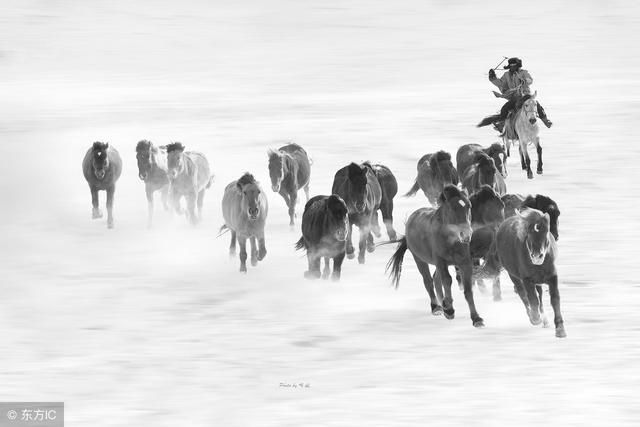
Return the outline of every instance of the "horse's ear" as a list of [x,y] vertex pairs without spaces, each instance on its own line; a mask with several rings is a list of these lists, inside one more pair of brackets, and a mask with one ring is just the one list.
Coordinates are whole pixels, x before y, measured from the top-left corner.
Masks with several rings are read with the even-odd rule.
[[522,214],[520,209],[519,208],[515,208],[515,212],[519,217],[524,218],[524,215]]
[[105,149],[108,149],[109,147],[109,142],[106,142],[105,145]]
[[362,174],[362,170],[363,170],[361,166],[353,162],[348,166],[348,174],[350,179],[354,177],[356,177]]
[[537,96],[537,89],[532,96],[532,97],[534,100]]
[[239,181],[237,183],[236,181],[236,186],[238,190],[242,192],[242,186]]
[[543,215],[544,218],[547,225],[549,226],[550,224],[550,216],[546,211]]

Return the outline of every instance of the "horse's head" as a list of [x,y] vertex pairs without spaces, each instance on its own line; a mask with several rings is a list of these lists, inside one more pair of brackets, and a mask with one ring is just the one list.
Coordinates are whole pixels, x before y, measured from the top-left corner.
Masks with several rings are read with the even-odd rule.
[[503,143],[493,143],[485,152],[493,159],[496,168],[505,179],[507,176],[506,162],[507,158],[505,149]]
[[527,98],[524,102],[521,108],[521,113],[528,122],[532,125],[536,124],[537,118],[537,103],[536,99],[537,91],[535,94]]
[[255,179],[251,173],[245,173],[237,182],[237,189],[242,193],[241,206],[242,212],[246,212],[250,220],[255,220],[259,218],[261,214],[261,208],[263,208],[260,199],[261,190],[259,184]]
[[522,202],[522,206],[532,208],[548,214],[550,219],[550,231],[556,241],[559,240],[558,226],[560,213],[557,203],[549,197],[538,194],[534,196],[530,195]]
[[271,181],[272,187],[273,192],[279,192],[282,181],[284,179],[285,167],[284,155],[278,151],[272,150],[268,150],[268,156],[269,160],[268,165],[269,173]]
[[136,156],[139,172],[139,178],[144,181],[146,180],[150,171],[152,167],[152,158],[151,154],[152,146],[151,142],[147,140],[142,140],[137,143],[136,150]]
[[439,180],[443,185],[450,184],[457,185],[459,181],[459,176],[452,162],[450,153],[443,151],[438,151],[431,156],[429,160],[429,165],[434,178]]
[[96,178],[100,180],[104,179],[107,170],[110,164],[108,154],[109,143],[105,143],[97,141],[93,143],[92,150],[92,165]]
[[464,243],[469,243],[472,235],[471,220],[471,204],[468,198],[465,190],[462,190],[455,186],[450,184],[445,186],[439,200],[439,204],[444,213],[444,220],[448,229],[452,234],[454,240]]
[[343,199],[336,195],[331,195],[327,200],[327,208],[329,212],[328,218],[329,222],[328,226],[329,228],[328,233],[339,241],[345,241],[347,238],[349,226],[348,215],[348,209]]
[[367,185],[367,167],[352,162],[348,167],[349,194],[353,207],[357,213],[363,213],[366,207]]
[[475,162],[477,166],[478,179],[480,185],[488,185],[493,187],[495,180],[495,174],[498,172],[493,159],[483,152],[478,152],[475,158]]
[[177,142],[166,145],[167,155],[168,176],[171,180],[175,179],[184,168],[184,157],[183,153],[185,148],[181,142]]
[[488,185],[483,185],[479,191],[470,196],[469,200],[472,206],[471,211],[472,222],[482,224],[499,224],[504,221],[505,215],[504,213],[505,205],[499,195]]
[[518,212],[518,215],[524,220],[525,234],[526,232],[525,243],[531,262],[535,265],[542,265],[544,261],[550,246],[549,229],[550,218],[548,214],[535,209],[526,209],[522,212]]

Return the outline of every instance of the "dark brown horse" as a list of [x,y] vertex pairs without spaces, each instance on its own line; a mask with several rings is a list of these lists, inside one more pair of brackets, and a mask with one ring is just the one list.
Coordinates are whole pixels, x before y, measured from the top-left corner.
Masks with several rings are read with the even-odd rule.
[[483,152],[493,159],[495,166],[502,176],[506,178],[507,176],[506,161],[506,152],[503,144],[499,143],[493,143],[493,144],[485,148],[478,144],[466,144],[461,146],[458,150],[456,156],[456,168],[459,173],[463,174],[469,166],[475,162],[475,157],[478,152]]
[[459,175],[451,160],[451,156],[448,152],[441,151],[424,155],[418,162],[417,167],[417,176],[414,184],[410,190],[404,196],[414,196],[420,188],[422,190],[432,206],[436,206],[438,200],[445,186],[451,184],[456,186],[459,182]]
[[[213,176],[210,172],[210,167],[206,158],[202,153],[196,152],[185,152],[185,147],[179,142],[175,142],[167,145],[167,151],[168,175],[170,182],[170,191],[172,199],[172,204],[175,209],[179,211],[180,203],[180,198],[185,197],[187,204],[187,217],[192,224],[196,224],[201,218],[202,209],[205,192],[210,186],[213,180]],[[194,211],[197,203],[198,215]]]
[[304,189],[307,201],[309,200],[310,160],[305,150],[297,144],[292,143],[281,147],[277,150],[268,150],[268,167],[272,185],[272,190],[281,195],[287,204],[290,221],[290,225],[294,226],[295,208],[299,190]]
[[555,201],[547,196],[538,194],[525,197],[519,194],[506,194],[501,197],[505,205],[505,217],[510,217],[516,215],[517,211],[527,208],[536,209],[548,214],[550,218],[550,231],[556,241],[559,241],[559,236],[558,227],[560,212],[558,205]]
[[[302,238],[295,244],[296,249],[306,249],[309,270],[304,273],[304,277],[312,279],[319,278],[328,279],[330,272],[330,259],[333,259],[333,269],[332,278],[335,282],[340,279],[342,265],[346,252],[346,243],[349,226],[347,205],[338,195],[324,196],[320,195],[312,198],[306,203],[302,219]],[[321,275],[320,268],[321,259],[324,259],[324,269]]]
[[482,151],[477,153],[472,164],[463,172],[462,179],[462,187],[472,194],[480,190],[483,185],[487,185],[494,189],[495,183],[495,176],[499,174],[495,165],[493,159],[483,152]]
[[91,148],[88,149],[83,159],[82,167],[84,176],[89,185],[92,199],[92,219],[102,218],[103,214],[99,207],[99,200],[98,191],[104,190],[107,194],[106,207],[107,205],[107,228],[114,228],[113,209],[113,203],[116,183],[120,176],[122,171],[122,162],[118,152],[107,143],[99,142],[94,142]]
[[337,171],[334,177],[332,193],[341,197],[347,205],[349,216],[349,232],[347,238],[347,245],[346,254],[349,259],[354,258],[354,250],[352,242],[352,225],[355,224],[360,230],[358,261],[362,264],[365,262],[365,248],[372,253],[375,249],[371,232],[374,225],[373,221],[377,216],[376,212],[380,207],[382,196],[381,186],[371,165],[367,163],[360,164],[352,163]]
[[265,225],[268,212],[268,204],[266,196],[259,184],[250,173],[245,173],[239,179],[228,184],[225,189],[222,202],[222,207],[225,224],[222,229],[228,228],[231,232],[230,255],[235,255],[236,245],[236,238],[240,247],[240,272],[247,273],[246,261],[247,257],[246,242],[249,238],[251,247],[251,265],[254,266],[266,256],[265,233]]
[[549,231],[550,220],[549,215],[535,209],[526,209],[514,216],[506,219],[498,229],[495,246],[499,263],[508,273],[525,307],[531,323],[536,326],[542,322],[546,327],[547,323],[542,304],[542,284],[548,284],[551,303],[554,313],[555,332],[557,337],[567,337],[560,308],[560,300],[558,288],[558,276],[555,264],[555,259],[557,250],[555,240]]
[[[397,289],[399,282],[404,254],[408,250],[412,253],[431,301],[431,310],[434,315],[444,313],[447,318],[452,319],[455,313],[451,291],[452,279],[448,270],[448,265],[455,265],[461,272],[465,298],[468,304],[473,325],[478,328],[484,326],[483,320],[477,312],[474,301],[471,279],[472,271],[472,263],[469,245],[472,236],[470,204],[465,192],[452,185],[447,185],[441,194],[438,208],[421,208],[411,214],[406,225],[406,236],[399,240],[399,246],[387,265],[387,270],[391,269],[391,277]],[[432,279],[428,264],[436,265],[436,273]],[[434,291],[434,281],[437,294]],[[444,284],[444,298],[442,286]]]
[[139,177],[145,184],[145,191],[148,204],[148,226],[151,227],[153,218],[154,204],[154,192],[160,191],[163,205],[165,210],[169,210],[168,200],[169,181],[167,173],[168,170],[166,146],[155,147],[149,140],[142,140],[137,143],[136,150],[136,156],[139,173]]

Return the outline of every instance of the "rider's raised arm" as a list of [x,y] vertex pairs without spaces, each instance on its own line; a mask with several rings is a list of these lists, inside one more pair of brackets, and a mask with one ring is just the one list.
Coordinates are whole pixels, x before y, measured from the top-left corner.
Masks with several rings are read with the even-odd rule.
[[508,86],[506,80],[504,79],[505,75],[504,74],[499,78],[497,78],[494,73],[493,75],[488,76],[491,83],[498,87],[501,92],[504,93],[508,88]]

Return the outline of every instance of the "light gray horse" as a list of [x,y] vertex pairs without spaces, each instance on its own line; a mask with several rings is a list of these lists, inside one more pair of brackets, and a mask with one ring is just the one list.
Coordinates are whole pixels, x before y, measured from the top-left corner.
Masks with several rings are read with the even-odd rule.
[[254,266],[266,256],[265,236],[264,232],[268,209],[267,199],[259,184],[250,173],[246,173],[239,179],[228,184],[225,190],[222,202],[222,208],[225,224],[221,230],[227,229],[231,230],[230,255],[235,255],[237,239],[240,247],[240,271],[246,273],[247,269],[246,264],[247,255],[246,248],[246,240],[250,239],[251,249],[251,265]]
[[137,143],[136,150],[136,156],[139,173],[139,177],[145,184],[145,191],[148,204],[148,226],[151,227],[152,223],[154,207],[154,193],[160,190],[163,205],[165,210],[169,210],[168,199],[169,182],[168,175],[167,152],[165,146],[155,147],[151,141],[146,140],[142,140]]
[[[179,142],[175,142],[167,145],[167,151],[168,175],[170,182],[170,192],[173,206],[179,213],[180,209],[180,198],[185,197],[187,204],[187,217],[192,224],[196,224],[201,219],[201,215],[205,190],[209,188],[213,180],[213,176],[210,172],[210,167],[206,158],[202,153],[196,152],[184,152],[185,147]],[[196,203],[197,203],[198,213],[197,217],[195,212]]]

